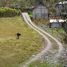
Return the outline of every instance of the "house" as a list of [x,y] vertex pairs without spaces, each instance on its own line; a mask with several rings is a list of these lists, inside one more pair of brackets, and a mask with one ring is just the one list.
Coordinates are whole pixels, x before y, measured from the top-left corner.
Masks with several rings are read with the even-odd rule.
[[64,24],[66,20],[60,19],[50,19],[49,23],[49,27],[52,28],[59,28],[63,27],[63,23]]
[[37,4],[39,5],[35,6],[32,12],[33,12],[33,19],[42,19],[40,18],[44,19],[48,19],[48,8],[42,4]]
[[56,4],[56,11],[58,16],[65,15],[67,14],[67,1],[62,1],[64,2],[60,2]]
[[57,16],[63,16],[61,15],[66,16],[67,16],[67,1],[63,1],[61,2],[60,2],[55,5]]

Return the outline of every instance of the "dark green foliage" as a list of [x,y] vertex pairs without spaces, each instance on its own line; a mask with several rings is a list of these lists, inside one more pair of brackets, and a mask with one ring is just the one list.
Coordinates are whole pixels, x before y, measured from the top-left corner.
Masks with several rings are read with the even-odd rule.
[[4,7],[6,8],[0,8],[0,17],[11,17],[20,15],[20,12],[18,10],[10,8]]
[[65,35],[63,40],[65,44],[66,43],[67,45],[67,35]]

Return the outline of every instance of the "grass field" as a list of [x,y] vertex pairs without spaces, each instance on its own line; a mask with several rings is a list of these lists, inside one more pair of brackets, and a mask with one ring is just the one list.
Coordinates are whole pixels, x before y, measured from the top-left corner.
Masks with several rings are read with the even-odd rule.
[[[22,63],[34,54],[38,53],[41,49],[43,45],[43,42],[41,36],[36,32],[26,25],[26,23],[20,18],[22,17],[14,17],[10,18],[0,18],[0,67],[19,67],[19,63],[20,65]],[[16,39],[16,34],[17,32],[21,33],[21,36],[19,40]]]

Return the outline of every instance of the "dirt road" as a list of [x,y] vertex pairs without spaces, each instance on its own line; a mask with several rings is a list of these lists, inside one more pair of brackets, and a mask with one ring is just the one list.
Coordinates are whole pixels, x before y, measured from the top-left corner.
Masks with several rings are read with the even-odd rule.
[[[62,43],[60,42],[55,38],[45,31],[35,25],[31,20],[29,16],[28,13],[22,13],[22,15],[25,21],[31,28],[38,32],[40,35],[42,35],[43,37],[47,41],[47,45],[46,48],[44,48],[45,49],[35,56],[34,57],[29,59],[29,61],[26,62],[23,66],[20,67],[27,67],[28,65],[34,61],[40,58],[41,56],[44,55],[45,53],[47,53],[48,50],[50,50],[51,47],[53,46],[51,46],[51,42],[48,37],[49,37],[54,40],[57,44],[59,48],[58,48],[58,53],[56,53],[56,55],[55,55],[55,61],[57,58],[60,57],[61,54],[63,50],[63,46]],[[48,37],[47,36],[48,36]]]

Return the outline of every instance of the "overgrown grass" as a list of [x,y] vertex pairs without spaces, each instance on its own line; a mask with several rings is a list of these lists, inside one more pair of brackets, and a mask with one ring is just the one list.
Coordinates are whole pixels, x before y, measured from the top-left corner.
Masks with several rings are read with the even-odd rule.
[[62,65],[58,64],[50,64],[50,63],[37,61],[37,62],[32,63],[28,66],[31,67],[64,67]]
[[[19,64],[23,63],[25,61],[34,54],[38,53],[42,47],[43,45],[43,43],[40,35],[29,27],[28,26],[21,18],[22,17],[15,17],[11,18],[7,17],[9,18],[0,18],[0,67],[19,67]],[[16,39],[16,34],[17,32],[21,33],[21,36],[19,40]],[[9,39],[10,38],[12,39]]]
[[38,25],[42,24],[46,25],[50,24],[49,23],[48,19],[36,19],[32,21],[34,22]]

